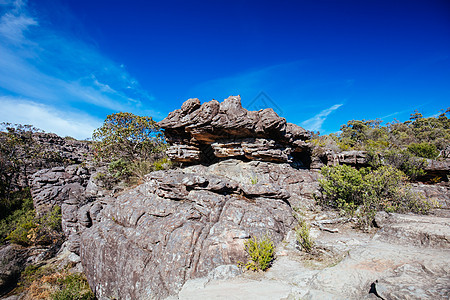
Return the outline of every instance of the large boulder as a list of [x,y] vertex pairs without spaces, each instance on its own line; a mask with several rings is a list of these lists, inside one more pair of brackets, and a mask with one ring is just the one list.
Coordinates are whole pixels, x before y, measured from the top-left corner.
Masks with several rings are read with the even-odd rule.
[[[106,202],[103,209],[97,216],[97,222],[81,233],[81,259],[88,280],[98,298],[107,297],[126,299],[139,299],[162,298],[178,293],[188,279],[205,276],[219,266],[233,264],[247,260],[243,244],[245,240],[253,236],[269,235],[277,245],[283,240],[287,232],[295,226],[295,220],[292,214],[291,201],[299,206],[303,198],[312,201],[310,193],[315,179],[307,170],[297,170],[286,164],[276,164],[264,162],[244,162],[236,160],[228,160],[208,167],[199,165],[182,169],[154,172],[148,175],[144,183]],[[302,182],[309,187],[302,191]]]
[[188,99],[181,108],[170,113],[165,119],[158,123],[163,130],[167,140],[171,145],[167,153],[172,160],[185,163],[201,163],[212,164],[221,159],[232,158],[240,158],[253,160],[295,163],[300,166],[309,167],[309,146],[306,142],[311,136],[310,132],[292,123],[287,123],[285,119],[280,117],[270,108],[258,111],[247,111],[241,104],[240,96],[231,96],[220,103],[215,100],[200,105],[200,101],[196,99]]

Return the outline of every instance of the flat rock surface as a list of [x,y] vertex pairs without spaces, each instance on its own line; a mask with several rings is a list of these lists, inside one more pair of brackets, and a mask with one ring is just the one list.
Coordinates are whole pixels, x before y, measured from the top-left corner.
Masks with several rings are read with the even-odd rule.
[[[295,248],[289,239],[278,248],[278,256],[272,267],[266,273],[257,273],[247,272],[232,279],[220,280],[203,280],[189,281],[183,286],[178,299],[195,299],[195,295],[201,295],[201,299],[406,299],[450,299],[450,251],[448,244],[436,243],[415,243],[414,238],[420,239],[428,229],[431,237],[437,232],[448,237],[448,223],[440,217],[391,214],[386,217],[383,227],[375,236],[355,231],[347,225],[338,225],[341,233],[332,233],[321,231],[317,236],[316,253],[312,255],[306,254]],[[381,239],[393,228],[398,228],[404,226],[402,235],[408,235],[409,239]],[[429,224],[418,231],[410,223],[414,221],[418,228],[421,224]]]

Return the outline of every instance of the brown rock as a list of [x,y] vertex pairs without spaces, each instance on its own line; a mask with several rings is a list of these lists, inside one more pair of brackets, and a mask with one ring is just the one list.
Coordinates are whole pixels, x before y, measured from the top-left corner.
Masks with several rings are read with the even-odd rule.
[[[291,155],[292,152],[308,152],[310,147],[305,141],[310,138],[310,133],[304,129],[294,124],[286,123],[285,119],[280,117],[270,108],[258,111],[247,111],[241,104],[240,96],[231,96],[220,103],[215,100],[200,105],[198,99],[189,99],[183,104],[182,109],[170,113],[168,117],[157,124],[164,130],[167,141],[173,145],[169,150],[169,156],[172,160],[187,163],[203,163],[210,164],[215,162],[219,159],[236,157],[257,160],[279,162],[293,162],[302,156]],[[309,162],[303,161],[300,165],[308,168]]]

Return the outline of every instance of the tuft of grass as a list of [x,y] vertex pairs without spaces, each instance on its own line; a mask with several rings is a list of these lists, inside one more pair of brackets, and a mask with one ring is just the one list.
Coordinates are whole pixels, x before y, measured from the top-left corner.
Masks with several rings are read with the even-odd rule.
[[275,251],[275,247],[273,242],[267,234],[261,238],[253,237],[244,242],[245,250],[250,258],[250,260],[246,263],[239,262],[238,265],[248,270],[256,271],[260,270],[264,271],[268,269],[274,259]]
[[251,184],[254,185],[258,183],[258,179],[256,175],[255,176],[251,176],[250,179]]
[[314,242],[310,236],[310,227],[304,220],[300,220],[298,225],[295,230],[297,243],[300,245],[305,252],[311,252],[314,246]]
[[94,300],[95,296],[90,288],[86,278],[84,274],[80,273],[76,273],[72,274],[66,274],[62,277],[57,279],[57,283],[59,286],[59,290],[51,294],[50,298],[54,300]]

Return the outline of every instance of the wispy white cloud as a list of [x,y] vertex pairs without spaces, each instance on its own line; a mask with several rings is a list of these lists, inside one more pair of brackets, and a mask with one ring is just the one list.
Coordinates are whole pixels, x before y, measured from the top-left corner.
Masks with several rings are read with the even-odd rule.
[[22,14],[18,15],[15,15],[11,13],[6,13],[1,17],[0,22],[0,34],[14,43],[24,42],[24,37],[23,33],[31,26],[38,25],[37,21],[32,18]]
[[[60,110],[76,112],[89,109],[89,115],[102,114],[113,111],[126,111],[140,113],[146,110],[146,103],[151,102],[155,99],[141,88],[137,80],[128,74],[123,64],[115,63],[100,53],[94,46],[65,34],[40,25],[39,16],[31,14],[27,9],[26,2],[21,0],[13,1],[0,0],[0,4],[4,15],[0,15],[0,96],[13,98],[21,97],[33,104],[33,112],[43,114],[43,109],[49,109],[48,114],[53,115]],[[65,115],[57,113],[59,123],[47,123],[57,126]],[[29,114],[27,119],[32,119]]]
[[316,131],[321,131],[322,129],[322,125],[330,114],[342,106],[344,104],[336,104],[320,112],[313,117],[301,123],[302,126],[309,130]]
[[52,107],[31,101],[7,96],[0,96],[0,105],[2,108],[0,111],[0,120],[6,122],[22,124],[30,124],[47,132],[52,132],[62,136],[71,136],[78,139],[83,139],[90,138],[94,129],[98,128],[101,125],[102,121],[94,118],[84,113],[76,112],[67,112],[58,110]]

